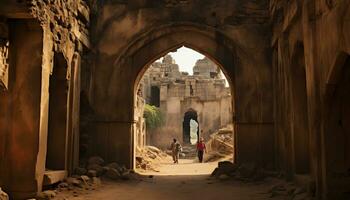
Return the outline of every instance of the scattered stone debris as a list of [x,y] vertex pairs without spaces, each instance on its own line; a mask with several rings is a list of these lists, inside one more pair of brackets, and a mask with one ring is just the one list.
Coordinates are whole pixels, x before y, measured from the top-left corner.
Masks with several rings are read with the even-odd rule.
[[37,195],[36,199],[39,200],[48,200],[53,198],[57,195],[56,191],[51,190],[48,190],[41,192]]
[[137,148],[136,155],[136,168],[138,169],[145,170],[149,170],[157,172],[159,172],[158,167],[159,164],[166,159],[169,155],[156,147],[152,146],[146,146],[143,148]]
[[268,191],[270,198],[279,197],[286,197],[286,199],[293,200],[309,200],[311,199],[306,189],[295,185],[292,183],[281,183],[276,185],[275,185]]
[[[218,163],[218,167],[212,172],[211,177],[224,181],[230,179],[248,182],[262,181],[268,177],[277,177],[280,175],[277,173],[269,172],[258,168],[255,164],[244,164],[238,165],[228,161],[223,161]],[[268,192],[270,198],[279,197],[285,197],[289,200],[310,200],[309,194],[305,188],[299,187],[292,183],[280,183],[273,186]]]
[[229,161],[223,161],[218,163],[218,167],[212,172],[211,176],[217,178],[221,180],[229,179],[229,178],[248,182],[251,181],[261,181],[265,179],[265,178],[270,175],[264,171],[258,168],[253,164],[244,164],[238,165],[233,163]]
[[210,135],[210,138],[206,144],[207,148],[208,154],[205,158],[206,163],[207,162],[211,162],[224,160],[224,159],[229,157],[229,158],[233,159],[232,154],[233,156],[234,149],[234,145],[233,147],[234,142],[233,137],[233,127],[232,125],[228,125],[227,127],[220,129],[216,132]]
[[0,200],[9,200],[9,198],[7,194],[3,191],[1,187],[0,188]]
[[[62,191],[71,191],[73,196],[79,196],[80,194],[84,194],[88,191],[95,190],[103,185],[101,179],[105,179],[113,181],[122,180],[140,180],[140,176],[133,171],[126,168],[126,167],[114,162],[105,165],[105,161],[101,158],[96,156],[88,159],[85,167],[80,166],[74,170],[75,174],[70,177],[68,177],[62,182],[58,184],[55,190],[47,190],[42,192],[37,195],[36,200],[46,200],[54,198],[56,194]],[[5,200],[9,199],[4,199]]]

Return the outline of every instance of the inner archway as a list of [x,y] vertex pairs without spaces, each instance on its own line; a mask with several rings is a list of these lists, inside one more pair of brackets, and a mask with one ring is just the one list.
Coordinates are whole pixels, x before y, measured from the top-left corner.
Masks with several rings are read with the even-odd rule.
[[199,136],[200,138],[199,131],[198,116],[196,111],[192,109],[190,109],[184,114],[183,125],[183,143],[186,144],[194,144],[198,142]]

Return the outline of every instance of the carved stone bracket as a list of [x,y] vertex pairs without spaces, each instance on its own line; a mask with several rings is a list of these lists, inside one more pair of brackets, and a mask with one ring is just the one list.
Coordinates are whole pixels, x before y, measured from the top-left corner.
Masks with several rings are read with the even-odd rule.
[[8,36],[8,27],[6,21],[0,19],[0,90],[7,90],[8,88],[8,73],[9,69],[8,56],[9,43]]

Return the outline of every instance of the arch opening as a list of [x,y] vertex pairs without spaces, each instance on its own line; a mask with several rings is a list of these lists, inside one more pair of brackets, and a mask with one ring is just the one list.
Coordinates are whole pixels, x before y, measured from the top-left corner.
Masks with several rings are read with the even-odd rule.
[[[192,49],[185,47],[181,47],[176,51],[172,50],[169,54],[157,59],[150,65],[144,67],[140,72],[142,76],[136,83],[137,87],[135,94],[134,118],[136,126],[134,126],[136,163],[136,169],[141,170],[142,173],[156,173],[153,171],[159,171],[160,174],[167,174],[178,175],[202,173],[203,174],[210,174],[217,165],[217,161],[228,160],[233,161],[234,143],[233,124],[233,101],[229,84],[223,72],[222,67],[204,55]],[[180,172],[172,173],[171,156],[163,159],[161,157],[158,165],[148,166],[140,161],[147,160],[147,156],[144,151],[150,151],[155,147],[160,151],[167,152],[170,156],[174,149],[169,149],[174,138],[182,145],[182,150],[179,154],[180,160],[178,168],[181,168],[181,164],[194,164],[199,161],[196,154],[197,143],[200,137],[203,137],[209,153],[203,157],[206,162],[200,170],[183,167]],[[182,66],[181,62],[186,59],[185,56],[176,57],[177,51],[181,52],[187,49],[200,55],[193,63],[194,66]],[[217,139],[222,136],[226,137],[227,146],[223,149]],[[154,170],[153,166],[160,169],[161,170]],[[156,87],[160,91],[154,92]]]
[[183,124],[183,143],[186,144],[195,144],[197,143],[200,136],[199,133],[199,129],[198,116],[196,111],[192,109],[189,109],[188,111],[184,113]]

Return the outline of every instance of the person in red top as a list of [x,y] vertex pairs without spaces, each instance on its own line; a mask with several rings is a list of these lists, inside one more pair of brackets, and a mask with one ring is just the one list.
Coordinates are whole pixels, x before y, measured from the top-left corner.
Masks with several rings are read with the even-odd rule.
[[206,153],[206,148],[203,137],[201,137],[199,142],[197,144],[197,150],[199,162],[202,163],[203,161],[204,150]]

